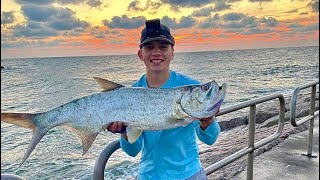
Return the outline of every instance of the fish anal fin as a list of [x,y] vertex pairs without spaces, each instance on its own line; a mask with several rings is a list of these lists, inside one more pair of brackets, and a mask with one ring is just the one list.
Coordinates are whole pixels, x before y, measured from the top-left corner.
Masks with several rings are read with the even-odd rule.
[[73,127],[71,124],[65,124],[64,126],[66,127],[77,134],[81,139],[82,143],[83,151],[82,155],[84,155],[89,149],[96,138],[96,137],[99,133],[100,132],[88,131],[81,131],[80,128]]
[[124,87],[124,86],[108,80],[106,79],[101,78],[97,77],[93,77],[97,83],[101,86],[103,90],[102,90],[103,92],[112,90]]
[[142,130],[132,129],[128,127],[127,127],[126,131],[127,129],[128,142],[132,144],[133,143],[139,138],[143,131]]
[[96,138],[96,135],[97,137],[98,133],[92,133],[90,134],[83,134],[80,136],[82,140],[83,152],[82,156],[83,155],[86,154],[86,153],[89,149],[93,143]]

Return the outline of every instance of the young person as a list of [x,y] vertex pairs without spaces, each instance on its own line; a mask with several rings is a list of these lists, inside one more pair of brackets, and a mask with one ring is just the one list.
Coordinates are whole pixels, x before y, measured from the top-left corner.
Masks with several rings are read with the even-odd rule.
[[[197,138],[206,144],[211,145],[215,142],[220,132],[220,127],[215,117],[196,120],[185,127],[181,127],[160,131],[144,131],[137,141],[132,144],[128,143],[126,132],[122,133],[120,141],[121,148],[129,155],[134,157],[141,151],[142,151],[138,174],[136,179],[141,180],[157,179],[158,180],[165,179],[172,180],[174,179],[201,180],[208,179],[200,163],[198,148],[196,140]],[[132,86],[137,87],[146,87],[171,88],[179,86],[194,84],[200,84],[200,82],[180,73],[170,70],[170,64],[174,56],[174,49],[175,41],[168,27],[160,23],[160,19],[146,20],[146,27],[141,31],[140,46],[138,53],[139,59],[144,62],[146,69],[146,73]],[[113,122],[107,129],[112,132],[120,132],[123,127],[121,122]]]

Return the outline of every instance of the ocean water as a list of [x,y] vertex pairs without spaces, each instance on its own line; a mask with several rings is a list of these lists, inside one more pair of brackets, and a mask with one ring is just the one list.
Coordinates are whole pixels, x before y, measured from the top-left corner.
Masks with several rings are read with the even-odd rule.
[[[28,112],[32,113],[46,111],[77,98],[99,92],[100,88],[92,77],[97,76],[128,86],[137,80],[145,71],[143,63],[134,55],[121,55],[117,56],[73,57],[38,58],[20,59],[1,59],[1,65],[5,67],[1,71],[1,112]],[[316,47],[297,47],[287,48],[219,51],[207,52],[176,53],[171,68],[176,71],[187,75],[202,82],[215,80],[219,83],[228,83],[226,100],[223,107],[255,98],[276,93],[291,94],[294,88],[319,79],[319,46]],[[113,140],[118,139],[119,135],[106,132],[99,134],[89,151],[82,157],[81,141],[75,134],[60,127],[50,130],[23,165],[19,167],[20,162],[32,137],[32,132],[28,129],[1,122],[1,173],[10,173],[22,176],[28,179],[92,179],[94,164],[99,154],[106,145]],[[139,157],[131,158],[119,149],[109,160],[105,172],[105,179],[129,179],[136,173]]]

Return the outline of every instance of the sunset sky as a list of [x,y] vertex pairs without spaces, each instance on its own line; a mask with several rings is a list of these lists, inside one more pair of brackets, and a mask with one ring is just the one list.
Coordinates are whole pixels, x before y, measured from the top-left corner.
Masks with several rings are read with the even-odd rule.
[[146,19],[160,18],[162,23],[169,26],[176,41],[175,52],[210,51],[238,49],[248,49],[298,46],[319,46],[319,0],[47,0],[46,0],[1,0],[1,58],[34,57],[86,56],[117,54],[137,54],[140,34]]

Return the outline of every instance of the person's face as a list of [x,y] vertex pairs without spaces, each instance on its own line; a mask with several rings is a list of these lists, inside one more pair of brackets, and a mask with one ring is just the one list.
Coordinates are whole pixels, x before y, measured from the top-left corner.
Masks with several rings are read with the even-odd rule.
[[143,61],[146,67],[147,71],[152,72],[159,72],[169,70],[169,67],[170,63],[174,56],[174,50],[171,44],[168,43],[163,41],[152,41],[142,46],[138,53],[139,58]]

